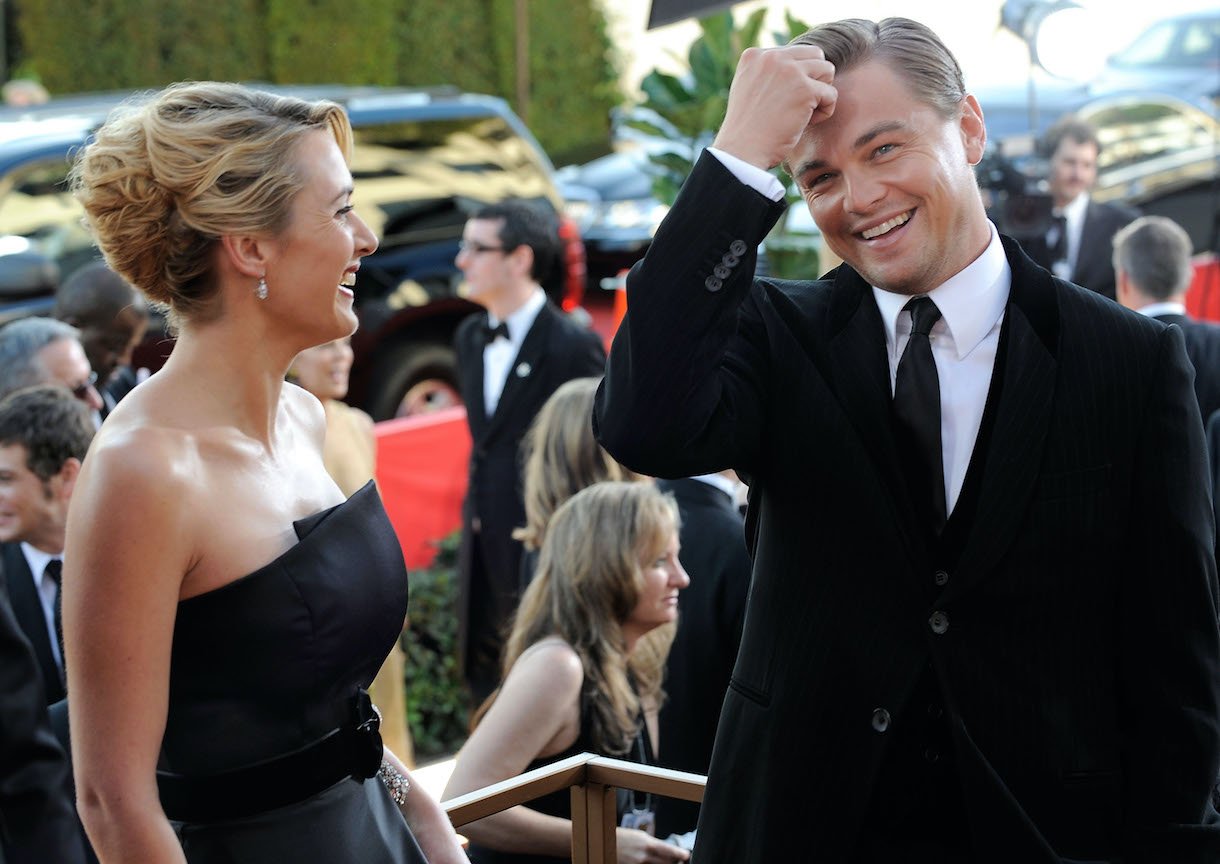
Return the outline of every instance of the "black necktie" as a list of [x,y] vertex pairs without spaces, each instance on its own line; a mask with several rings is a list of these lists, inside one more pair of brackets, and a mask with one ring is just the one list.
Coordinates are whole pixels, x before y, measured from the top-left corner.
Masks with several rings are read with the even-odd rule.
[[1052,265],[1067,260],[1067,227],[1066,218],[1061,214],[1052,216],[1052,227],[1047,231],[1049,258]]
[[506,340],[510,338],[506,324],[506,322],[501,322],[493,327],[489,324],[485,323],[483,327],[484,344],[489,345],[498,337],[502,336]]
[[930,525],[938,535],[946,521],[939,381],[931,349],[929,332],[942,313],[928,297],[915,297],[903,307],[912,315],[912,332],[897,369],[893,404],[900,447],[911,492],[917,509],[928,508]]
[[56,587],[56,593],[53,608],[53,623],[61,660],[61,669],[66,667],[63,643],[62,610],[62,559],[51,559],[47,564],[44,570],[45,577],[53,581]]

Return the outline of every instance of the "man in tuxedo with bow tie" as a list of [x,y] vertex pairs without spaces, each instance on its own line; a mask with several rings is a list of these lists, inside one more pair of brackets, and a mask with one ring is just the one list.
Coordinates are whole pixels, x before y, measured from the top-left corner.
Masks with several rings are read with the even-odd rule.
[[[912,20],[892,18],[876,23],[853,18],[819,26],[780,49],[748,49],[740,59],[723,124],[627,282],[628,312],[614,342],[595,410],[595,427],[606,450],[635,471],[672,478],[734,467],[751,482],[746,531],[754,568],[741,645],[721,714],[693,857],[702,864],[817,860],[823,864],[900,861],[1017,864],[1081,861],[1208,862],[1220,860],[1220,819],[1209,799],[1220,761],[1220,638],[1203,431],[1181,332],[1051,275],[988,221],[973,171],[986,145],[985,107],[967,92],[959,65],[934,32]],[[769,171],[782,162],[842,265],[818,281],[753,280],[754,249],[784,210],[784,187]]]
[[603,374],[605,355],[599,336],[571,319],[549,301],[541,285],[560,258],[561,246],[554,214],[526,201],[509,200],[481,209],[466,223],[456,263],[465,276],[470,299],[485,308],[462,321],[455,336],[459,375],[472,442],[459,562],[460,600],[459,632],[463,672],[477,706],[498,686],[503,632],[515,610],[520,592],[521,545],[510,533],[525,522],[520,465],[520,442],[543,403],[565,380]]

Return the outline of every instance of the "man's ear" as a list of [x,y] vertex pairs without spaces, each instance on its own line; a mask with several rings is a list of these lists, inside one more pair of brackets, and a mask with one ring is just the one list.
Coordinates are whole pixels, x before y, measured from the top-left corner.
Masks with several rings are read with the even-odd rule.
[[985,151],[987,136],[983,113],[976,98],[972,95],[967,95],[961,104],[959,121],[963,144],[969,164],[976,165],[980,162]]
[[534,261],[534,250],[528,245],[522,244],[508,254],[508,260],[515,274],[524,279],[530,279]]
[[249,235],[223,235],[220,239],[221,254],[231,269],[242,275],[255,279],[262,278],[266,274],[269,249],[265,239]]
[[58,480],[60,498],[65,501],[70,499],[81,468],[81,461],[74,457],[68,457],[52,480]]

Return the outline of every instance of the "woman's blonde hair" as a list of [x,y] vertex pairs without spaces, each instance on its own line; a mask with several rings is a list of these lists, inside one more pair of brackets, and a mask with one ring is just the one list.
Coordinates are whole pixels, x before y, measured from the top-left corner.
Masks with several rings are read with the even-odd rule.
[[548,523],[556,509],[578,491],[600,481],[639,480],[640,476],[621,465],[600,446],[592,432],[592,411],[599,378],[589,377],[570,380],[559,387],[544,404],[532,424],[523,445],[525,455],[524,474],[524,498],[527,524],[514,530],[513,537],[522,541],[526,549],[539,549],[542,545]]
[[543,541],[537,573],[522,597],[505,650],[504,676],[525,650],[546,637],[558,635],[577,652],[583,665],[582,718],[587,718],[593,745],[601,754],[624,754],[636,738],[641,704],[661,704],[664,667],[674,632],[674,625],[663,625],[642,638],[629,655],[622,626],[638,604],[643,586],[642,563],[660,557],[680,525],[675,501],[648,482],[601,482],[579,491],[556,510]]
[[285,228],[292,199],[306,181],[293,152],[302,138],[314,129],[331,133],[346,158],[350,158],[353,134],[342,107],[327,101],[309,102],[228,83],[200,82],[175,84],[144,101],[132,101],[116,109],[79,156],[71,175],[73,191],[84,207],[89,224],[110,267],[142,291],[149,300],[169,309],[175,319],[205,319],[219,315],[213,271],[213,251],[220,236],[231,234],[272,234]]

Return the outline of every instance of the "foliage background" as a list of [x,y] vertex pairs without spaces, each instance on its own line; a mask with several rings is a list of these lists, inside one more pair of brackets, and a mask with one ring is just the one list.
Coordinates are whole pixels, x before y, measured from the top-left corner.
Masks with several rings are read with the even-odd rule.
[[623,100],[604,17],[598,0],[528,0],[529,90],[525,105],[516,100],[516,22],[512,0],[360,0],[357,15],[350,0],[109,0],[9,0],[14,45],[8,53],[14,77],[36,77],[53,95],[90,91],[155,88],[178,80],[207,79],[293,83],[330,83],[420,86],[446,84],[507,99],[556,162],[583,161],[608,149],[610,109]]

